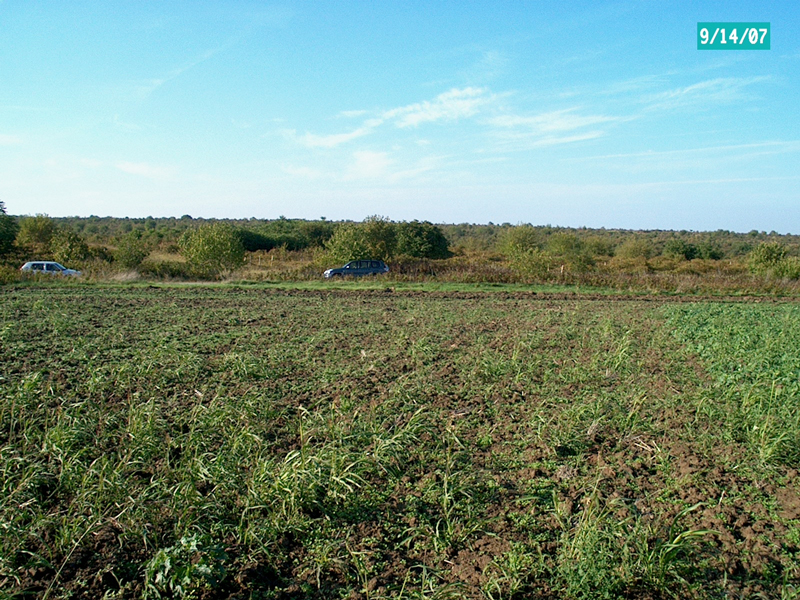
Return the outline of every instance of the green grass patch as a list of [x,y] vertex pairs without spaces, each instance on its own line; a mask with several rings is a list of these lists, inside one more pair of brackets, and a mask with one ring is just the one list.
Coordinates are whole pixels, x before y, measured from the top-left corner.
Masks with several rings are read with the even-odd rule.
[[792,304],[672,303],[587,297],[552,288],[541,294],[491,293],[543,290],[524,286],[421,286],[359,281],[334,284],[76,285],[5,287],[0,304],[0,591],[9,597],[166,598],[250,597],[255,598],[533,598],[790,596],[800,576],[800,495],[796,479],[799,310]]

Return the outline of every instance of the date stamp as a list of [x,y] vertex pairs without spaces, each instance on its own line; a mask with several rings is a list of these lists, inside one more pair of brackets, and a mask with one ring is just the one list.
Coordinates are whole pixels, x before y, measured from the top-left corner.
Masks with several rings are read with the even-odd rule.
[[734,22],[697,22],[697,50],[770,50],[770,22],[754,22],[750,23]]

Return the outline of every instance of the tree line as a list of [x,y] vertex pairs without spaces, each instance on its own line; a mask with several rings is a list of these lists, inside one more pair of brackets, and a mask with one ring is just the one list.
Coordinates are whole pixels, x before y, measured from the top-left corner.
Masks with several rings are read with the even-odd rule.
[[[405,263],[416,260],[443,260],[455,256],[486,260],[501,260],[522,279],[537,279],[555,271],[581,273],[611,263],[623,267],[664,262],[736,260],[745,263],[751,272],[792,279],[800,278],[799,236],[753,231],[745,234],[721,230],[712,232],[670,231],[638,231],[501,224],[434,224],[424,221],[396,222],[380,216],[367,217],[363,222],[289,219],[283,217],[271,220],[248,219],[236,220],[195,219],[188,215],[176,218],[51,217],[44,215],[14,217],[8,214],[0,201],[0,255],[7,263],[22,259],[49,258],[65,263],[83,263],[90,261],[113,264],[122,269],[140,269],[154,250],[183,256],[193,276],[213,278],[242,266],[248,253],[268,252],[278,249],[288,252],[308,252],[331,265],[366,258]],[[161,265],[153,274],[172,275],[176,265]]]

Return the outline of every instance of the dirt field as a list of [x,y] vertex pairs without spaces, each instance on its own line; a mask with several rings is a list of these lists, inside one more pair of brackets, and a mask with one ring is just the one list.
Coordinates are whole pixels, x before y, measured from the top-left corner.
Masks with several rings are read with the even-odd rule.
[[798,595],[800,578],[800,307],[794,303],[509,293],[243,289],[239,287],[5,287],[0,298],[0,590],[8,597],[167,598],[789,598]]

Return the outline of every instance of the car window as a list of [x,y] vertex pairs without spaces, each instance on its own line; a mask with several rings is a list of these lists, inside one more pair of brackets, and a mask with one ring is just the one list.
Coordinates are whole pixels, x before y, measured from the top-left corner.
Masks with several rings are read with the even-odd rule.
[[40,263],[33,263],[31,266],[31,270],[35,270],[39,271],[43,270],[44,265]]
[[379,268],[379,264],[378,261],[371,261],[370,265],[372,269],[373,268]]
[[352,263],[347,263],[344,268],[347,269],[356,268],[354,263],[350,262]]

